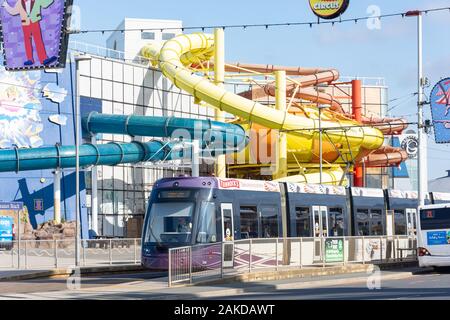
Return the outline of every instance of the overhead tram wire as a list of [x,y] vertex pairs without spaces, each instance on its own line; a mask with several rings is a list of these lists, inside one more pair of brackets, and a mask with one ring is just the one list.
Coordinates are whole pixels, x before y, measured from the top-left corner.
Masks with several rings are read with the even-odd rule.
[[[358,23],[359,21],[363,21],[371,19],[380,19],[394,17],[405,17],[407,12],[400,12],[396,13],[374,16],[365,16],[335,20],[322,20],[306,22],[295,22],[273,23],[244,24],[226,25],[193,26],[181,27],[144,28],[120,29],[104,29],[76,30],[69,32],[75,34],[100,33],[105,34],[105,33],[122,32],[135,32],[156,31],[174,31],[199,30],[204,31],[207,29],[213,29],[222,28],[223,30],[228,29],[241,29],[245,30],[249,28],[265,28],[266,30],[272,27],[308,26],[312,28],[315,25],[321,25],[330,24],[333,26],[336,24],[351,22]],[[450,7],[442,7],[438,8],[434,8],[422,10],[417,10],[417,12],[428,14],[429,13],[444,11],[450,11]]]

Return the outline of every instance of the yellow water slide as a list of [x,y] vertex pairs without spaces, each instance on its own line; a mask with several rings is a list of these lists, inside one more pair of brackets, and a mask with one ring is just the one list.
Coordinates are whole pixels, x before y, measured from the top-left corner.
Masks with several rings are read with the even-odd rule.
[[[324,138],[324,159],[330,166],[323,175],[323,182],[337,184],[342,183],[344,172],[341,167],[349,162],[361,159],[382,146],[384,141],[384,134],[379,130],[372,127],[361,126],[358,122],[351,120],[346,117],[327,112],[322,113],[321,125],[317,108],[306,108],[301,116],[277,109],[248,99],[228,91],[223,87],[215,85],[212,81],[193,72],[190,66],[201,64],[210,60],[214,54],[214,35],[199,33],[180,35],[162,44],[152,44],[142,48],[142,55],[150,60],[154,66],[159,66],[165,77],[172,81],[177,87],[191,94],[195,99],[220,110],[234,115],[252,126],[256,126],[284,132],[288,135],[288,148],[291,162],[310,164],[318,164],[319,126],[326,130],[326,138]],[[319,176],[316,168],[309,172],[302,173],[298,178],[290,177],[286,180],[300,182],[317,183]]]

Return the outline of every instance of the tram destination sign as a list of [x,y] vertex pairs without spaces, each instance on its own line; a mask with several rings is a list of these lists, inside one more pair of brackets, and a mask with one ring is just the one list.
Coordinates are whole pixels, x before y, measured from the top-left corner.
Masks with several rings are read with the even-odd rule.
[[315,15],[323,19],[333,19],[338,17],[342,15],[347,9],[351,0],[309,0],[310,6]]

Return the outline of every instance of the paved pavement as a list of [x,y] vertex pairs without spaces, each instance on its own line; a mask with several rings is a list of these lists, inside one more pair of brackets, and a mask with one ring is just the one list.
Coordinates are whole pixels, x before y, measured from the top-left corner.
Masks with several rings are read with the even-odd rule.
[[[122,276],[89,278],[82,279],[80,290],[67,290],[65,280],[37,280],[22,282],[16,285],[0,284],[0,299],[103,299],[184,300],[211,299],[228,300],[253,299],[260,300],[299,299],[303,300],[316,299],[450,299],[450,272],[412,275],[418,269],[406,269],[391,271],[383,271],[381,275],[381,290],[369,290],[367,286],[368,274],[357,274],[301,279],[292,279],[277,281],[263,281],[251,283],[237,283],[220,285],[172,288],[167,288],[167,278],[146,278],[142,274]],[[377,282],[370,281],[371,285]]]

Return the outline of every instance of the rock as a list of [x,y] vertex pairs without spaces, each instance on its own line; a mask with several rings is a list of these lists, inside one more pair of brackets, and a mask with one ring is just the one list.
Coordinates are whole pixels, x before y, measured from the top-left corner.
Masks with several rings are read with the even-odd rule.
[[75,230],[75,229],[70,228],[66,228],[63,230],[63,234],[64,238],[74,238],[76,233]]

